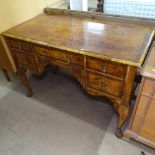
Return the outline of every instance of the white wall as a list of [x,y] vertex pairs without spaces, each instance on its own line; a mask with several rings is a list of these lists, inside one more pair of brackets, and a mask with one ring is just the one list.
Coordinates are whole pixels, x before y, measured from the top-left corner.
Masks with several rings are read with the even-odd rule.
[[43,8],[47,7],[46,6],[46,1],[48,5],[56,2],[61,0],[0,0],[0,32],[4,31],[27,20],[34,17],[43,12]]
[[[0,0],[0,33],[8,29],[21,23],[38,15],[42,13],[44,7],[45,9],[46,5],[45,1],[47,1],[48,6],[49,5],[59,0]],[[0,67],[11,70],[16,71],[14,63],[9,51],[5,45],[5,51],[3,47],[1,48],[0,49]]]

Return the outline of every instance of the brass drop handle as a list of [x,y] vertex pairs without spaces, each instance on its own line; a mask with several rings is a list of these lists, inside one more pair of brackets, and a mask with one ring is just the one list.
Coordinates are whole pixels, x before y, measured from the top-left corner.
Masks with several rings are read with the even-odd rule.
[[19,43],[19,49],[22,50],[22,47]]
[[71,60],[69,56],[67,58],[67,63],[70,64],[71,62]]
[[28,58],[25,58],[24,64],[27,65],[28,63]]
[[104,83],[102,83],[102,89],[104,92],[107,88],[106,84]]
[[106,86],[107,82],[106,84],[106,78],[107,77],[103,76],[102,81],[102,85],[101,86],[103,91],[105,91],[107,88],[107,84]]
[[102,66],[102,72],[105,73],[106,73],[106,65],[104,63]]

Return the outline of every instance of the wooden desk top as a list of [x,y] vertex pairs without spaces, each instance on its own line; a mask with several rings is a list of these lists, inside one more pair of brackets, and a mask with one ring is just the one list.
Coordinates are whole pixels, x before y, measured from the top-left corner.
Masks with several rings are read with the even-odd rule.
[[16,38],[38,43],[41,44],[58,48],[78,53],[80,53],[96,57],[109,59],[112,61],[120,62],[122,63],[140,67],[142,64],[149,47],[152,41],[154,34],[154,28],[150,26],[122,23],[118,22],[106,21],[104,20],[102,21],[94,19],[73,17],[72,16],[58,15],[52,15],[42,14],[30,20],[7,31],[2,33],[5,36],[10,36]]
[[142,71],[142,75],[148,77],[155,79],[155,42],[153,42],[153,44],[150,50],[150,51],[149,55],[148,55],[144,65],[144,67]]

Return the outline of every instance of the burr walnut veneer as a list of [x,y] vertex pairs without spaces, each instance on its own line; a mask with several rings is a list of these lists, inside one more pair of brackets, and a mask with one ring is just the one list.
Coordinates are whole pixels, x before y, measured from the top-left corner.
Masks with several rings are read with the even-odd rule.
[[76,17],[72,15],[51,13],[52,14],[42,14],[34,18],[3,33],[2,34],[5,39],[14,58],[17,68],[17,73],[23,82],[28,91],[28,96],[32,96],[32,90],[25,73],[26,73],[27,69],[38,75],[42,73],[47,66],[52,65],[64,68],[70,71],[77,79],[88,93],[97,96],[106,96],[111,100],[119,116],[118,128],[120,128],[128,116],[130,104],[130,96],[135,75],[136,69],[142,65],[153,38],[154,34],[154,29],[150,26],[134,24],[127,24],[118,22],[114,22],[106,20],[96,20],[98,19]]

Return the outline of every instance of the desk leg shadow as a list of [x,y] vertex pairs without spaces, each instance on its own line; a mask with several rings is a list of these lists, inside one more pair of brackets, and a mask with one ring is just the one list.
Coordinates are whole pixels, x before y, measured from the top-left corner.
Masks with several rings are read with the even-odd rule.
[[8,73],[7,70],[3,69],[2,70],[3,72],[7,81],[10,81],[10,78]]
[[19,79],[20,77],[20,79],[22,82],[27,91],[27,97],[32,97],[33,95],[32,89],[26,74],[27,69],[25,68],[20,68],[16,74]]

